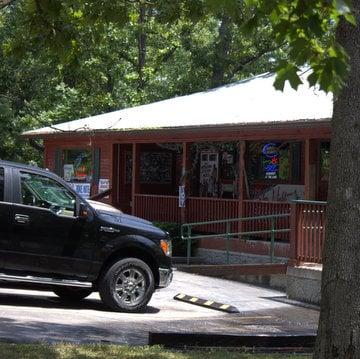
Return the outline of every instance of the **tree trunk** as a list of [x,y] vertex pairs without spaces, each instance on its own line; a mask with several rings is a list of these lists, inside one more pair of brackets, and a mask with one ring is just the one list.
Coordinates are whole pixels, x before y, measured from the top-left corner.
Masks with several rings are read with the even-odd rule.
[[[360,359],[360,55],[360,28],[341,21],[337,31],[337,40],[343,45],[350,57],[351,71],[347,84],[340,95],[335,99],[332,123],[331,162],[331,169],[328,200],[326,238],[324,252],[324,264],[322,276],[321,307],[317,341],[314,358],[319,359]],[[360,24],[360,0],[353,1],[358,24]]]
[[216,44],[214,61],[212,71],[212,76],[211,87],[217,87],[223,85],[225,81],[224,80],[225,72],[227,67],[231,44],[232,38],[232,26],[229,16],[223,15],[221,23],[219,29],[219,40],[217,44]]

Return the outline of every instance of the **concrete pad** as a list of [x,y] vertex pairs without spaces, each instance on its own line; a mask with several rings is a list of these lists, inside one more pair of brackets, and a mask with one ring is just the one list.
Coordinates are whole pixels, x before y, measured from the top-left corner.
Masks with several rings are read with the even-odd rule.
[[[310,334],[315,333],[319,313],[315,310],[303,308],[278,301],[277,298],[284,297],[285,293],[227,280],[213,278],[176,271],[173,283],[167,288],[156,292],[150,302],[146,313],[136,314],[119,313],[110,311],[100,302],[98,294],[94,293],[88,298],[75,304],[63,304],[52,292],[30,291],[0,288],[0,341],[31,342],[37,341],[54,342],[112,343],[136,345],[147,345],[149,332],[177,332],[182,333],[197,332],[219,334],[256,333],[287,333]],[[179,291],[203,298],[234,305],[241,311],[237,314],[229,314],[172,300]]]

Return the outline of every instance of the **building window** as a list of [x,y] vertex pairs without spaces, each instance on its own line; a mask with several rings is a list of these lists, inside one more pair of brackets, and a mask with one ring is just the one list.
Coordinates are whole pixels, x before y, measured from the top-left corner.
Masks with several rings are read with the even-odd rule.
[[302,144],[299,142],[293,142],[268,141],[264,142],[250,142],[247,149],[247,164],[248,162],[247,181],[248,185],[247,190],[250,198],[255,199],[275,201],[287,201],[293,199],[302,199],[304,196],[304,186],[302,182]]
[[92,172],[93,164],[92,154],[91,150],[85,149],[70,149],[63,151],[63,168],[62,166],[63,176],[64,180],[68,182],[71,187],[80,195],[86,199],[90,198],[91,184],[93,176]]
[[92,155],[90,150],[82,149],[71,149],[69,150],[64,150],[63,155],[63,176],[64,180],[68,182],[81,183],[86,183],[91,182],[92,174]]
[[278,142],[270,141],[268,142],[254,142],[249,144],[249,166],[251,174],[254,180],[270,180],[291,181],[291,166],[298,167],[302,159],[297,156],[296,158],[292,158],[292,152],[291,150],[293,146],[288,142]]
[[172,180],[173,154],[169,152],[142,152],[140,158],[140,184],[171,184]]

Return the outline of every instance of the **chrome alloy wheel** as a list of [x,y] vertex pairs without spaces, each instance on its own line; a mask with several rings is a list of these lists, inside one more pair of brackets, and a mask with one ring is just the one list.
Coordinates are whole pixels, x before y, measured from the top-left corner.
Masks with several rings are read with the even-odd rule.
[[137,305],[143,298],[145,294],[146,288],[146,281],[143,273],[135,268],[127,268],[120,272],[116,281],[115,291],[119,299],[124,303],[128,305],[133,306]]

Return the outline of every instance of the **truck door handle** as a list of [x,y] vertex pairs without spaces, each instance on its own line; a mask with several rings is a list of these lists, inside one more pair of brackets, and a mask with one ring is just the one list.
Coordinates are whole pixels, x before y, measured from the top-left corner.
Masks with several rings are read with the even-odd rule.
[[28,215],[16,214],[15,215],[15,221],[20,224],[27,224],[29,223],[30,219]]
[[107,233],[120,233],[120,230],[116,229],[112,227],[101,226],[100,229],[100,231]]

